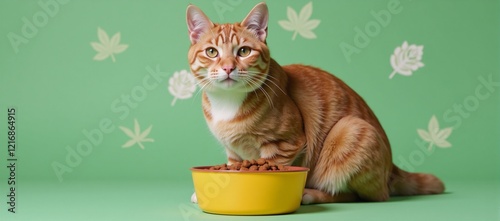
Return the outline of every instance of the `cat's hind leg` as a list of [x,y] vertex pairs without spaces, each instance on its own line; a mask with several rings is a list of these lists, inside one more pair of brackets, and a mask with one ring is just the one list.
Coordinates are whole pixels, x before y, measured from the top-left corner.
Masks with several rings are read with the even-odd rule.
[[[380,132],[374,127],[364,120],[353,116],[346,116],[338,121],[332,128],[326,138],[306,187],[315,189],[318,191],[305,191],[303,197],[303,203],[325,203],[341,201],[340,198],[349,199],[356,199],[351,196],[345,198],[345,194],[358,196],[361,200],[372,201],[386,201],[389,197],[388,180],[392,165],[390,150],[380,135]],[[330,193],[331,197],[325,196]],[[335,199],[338,195],[339,199]]]

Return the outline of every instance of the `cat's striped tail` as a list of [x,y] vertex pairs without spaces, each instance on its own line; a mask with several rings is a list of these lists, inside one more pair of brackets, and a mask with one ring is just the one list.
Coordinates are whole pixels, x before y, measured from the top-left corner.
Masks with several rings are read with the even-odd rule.
[[392,196],[398,196],[421,195],[436,194],[443,193],[445,189],[443,182],[438,178],[432,174],[416,173],[411,173],[403,170],[394,165],[389,183],[390,192]]

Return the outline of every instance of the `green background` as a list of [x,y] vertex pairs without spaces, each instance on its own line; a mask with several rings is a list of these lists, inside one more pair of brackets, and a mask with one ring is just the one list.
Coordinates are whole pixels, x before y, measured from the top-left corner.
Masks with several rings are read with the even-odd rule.
[[[0,111],[0,203],[0,220],[301,220],[309,218],[347,220],[441,220],[463,219],[500,220],[500,148],[500,1],[402,0],[353,1],[345,0],[325,1],[313,0],[311,18],[320,20],[319,26],[312,30],[317,38],[309,39],[282,28],[277,21],[287,20],[287,7],[299,12],[310,0],[280,1],[267,1],[270,12],[268,43],[272,55],[280,64],[299,63],[316,66],[333,73],[345,81],[367,101],[381,121],[390,139],[395,163],[408,170],[430,172],[442,178],[447,186],[447,194],[433,196],[394,198],[388,203],[367,203],[302,206],[297,213],[283,216],[231,217],[205,214],[189,201],[193,189],[189,167],[225,163],[224,150],[210,133],[202,116],[199,88],[188,99],[177,99],[169,90],[169,82],[176,72],[189,69],[187,58],[189,43],[185,21],[185,9],[189,3],[197,5],[215,22],[240,22],[258,1],[225,0],[209,1],[172,1],[66,0],[0,1]],[[16,214],[7,213],[8,188],[7,111],[10,107],[16,108],[16,178],[17,198]],[[388,78],[393,69],[390,62],[391,54],[405,42],[424,46],[421,62],[425,64],[410,76],[396,74],[392,79]],[[129,45],[125,51],[103,60],[93,60],[96,53],[90,42],[99,42],[97,28],[102,28],[110,37],[119,32],[122,44]],[[434,145],[428,150],[429,143],[419,136],[417,129],[427,130],[431,116],[436,116],[440,129],[451,127],[453,132],[446,138],[452,147],[444,148]],[[356,45],[357,29],[364,31],[378,21],[374,16],[399,1],[400,13],[392,13],[386,25],[373,29],[366,45]],[[144,150],[136,144],[125,149],[121,146],[131,139],[119,127],[134,129],[134,118],[139,122],[141,131],[152,128],[148,136],[155,142],[143,142]],[[347,56],[342,52],[341,44],[348,44],[358,48],[358,53]],[[83,141],[92,145],[84,154],[78,154],[77,148]],[[22,33],[27,23],[35,25],[36,34]],[[53,165],[64,165],[68,170],[58,176]],[[9,37],[15,35],[25,39],[24,43],[13,44]],[[493,86],[485,87],[482,79],[494,82]],[[43,7],[53,3],[49,11]],[[157,78],[152,77],[151,70],[157,73]],[[106,123],[104,132],[99,126]]]

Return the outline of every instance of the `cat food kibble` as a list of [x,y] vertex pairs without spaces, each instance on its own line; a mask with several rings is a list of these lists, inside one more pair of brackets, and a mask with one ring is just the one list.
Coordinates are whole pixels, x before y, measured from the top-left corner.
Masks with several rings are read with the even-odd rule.
[[287,166],[285,166],[281,164],[276,164],[267,160],[263,158],[259,158],[261,159],[253,160],[255,159],[249,160],[245,160],[241,162],[237,162],[231,165],[223,164],[210,167],[208,170],[227,170],[248,171],[283,171],[287,170]]

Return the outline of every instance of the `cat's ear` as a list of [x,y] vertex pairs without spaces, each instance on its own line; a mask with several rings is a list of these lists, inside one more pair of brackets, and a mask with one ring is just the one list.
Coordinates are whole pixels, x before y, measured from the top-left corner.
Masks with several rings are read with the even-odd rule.
[[241,25],[245,27],[249,30],[255,33],[259,39],[264,43],[267,36],[268,16],[268,10],[267,5],[263,2],[258,4],[249,12],[249,13],[246,17],[241,23]]
[[187,8],[186,14],[187,18],[187,24],[189,32],[189,36],[192,44],[193,44],[197,43],[201,35],[206,32],[211,28],[214,26],[214,25],[206,15],[197,7],[193,5],[189,5]]

